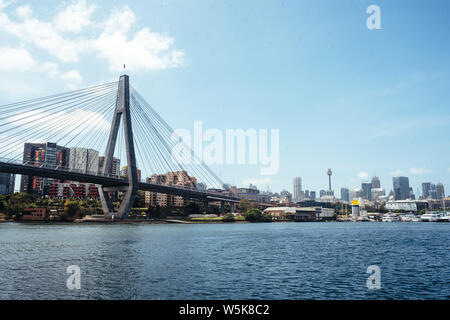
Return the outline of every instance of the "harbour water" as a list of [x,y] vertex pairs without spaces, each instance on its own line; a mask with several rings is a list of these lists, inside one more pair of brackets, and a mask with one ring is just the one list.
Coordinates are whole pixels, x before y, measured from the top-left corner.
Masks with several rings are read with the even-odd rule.
[[[450,223],[287,223],[253,224],[154,225],[142,224],[47,224],[3,223],[0,227],[0,299],[450,299]],[[66,285],[67,266],[78,265],[81,271],[81,290],[69,290]],[[365,284],[370,275],[366,272],[369,265],[379,266],[381,273],[381,290],[369,290]]]

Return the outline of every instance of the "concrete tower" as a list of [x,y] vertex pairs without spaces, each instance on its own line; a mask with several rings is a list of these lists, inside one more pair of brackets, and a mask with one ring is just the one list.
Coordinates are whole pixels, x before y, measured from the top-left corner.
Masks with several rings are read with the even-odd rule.
[[331,182],[332,170],[330,169],[328,169],[327,174],[329,178],[329,188],[330,192],[332,190],[331,186]]

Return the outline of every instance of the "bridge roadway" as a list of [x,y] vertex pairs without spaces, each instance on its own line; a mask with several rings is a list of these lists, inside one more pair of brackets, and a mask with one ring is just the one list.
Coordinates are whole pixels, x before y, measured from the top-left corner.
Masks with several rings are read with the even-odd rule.
[[[128,186],[128,180],[118,178],[92,174],[88,174],[70,171],[47,168],[8,162],[0,161],[0,172],[33,176],[57,179],[65,181],[75,181],[98,184],[107,187],[124,187]],[[140,182],[138,188],[141,190],[154,192],[173,195],[191,199],[195,199],[203,201],[223,201],[227,202],[238,203],[240,199],[239,198],[196,190],[187,189]]]

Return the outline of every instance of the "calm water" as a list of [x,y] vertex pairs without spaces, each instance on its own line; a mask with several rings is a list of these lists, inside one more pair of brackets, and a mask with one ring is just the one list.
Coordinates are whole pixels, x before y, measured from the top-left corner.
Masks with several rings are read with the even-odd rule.
[[[450,299],[450,223],[314,223],[235,224],[185,225],[123,225],[73,224],[55,225],[2,223],[0,229],[0,299],[261,299]],[[381,269],[381,290],[369,291],[366,286],[367,275],[366,270],[369,265],[378,265]],[[81,290],[71,291],[66,288],[68,265],[78,265],[81,269]]]

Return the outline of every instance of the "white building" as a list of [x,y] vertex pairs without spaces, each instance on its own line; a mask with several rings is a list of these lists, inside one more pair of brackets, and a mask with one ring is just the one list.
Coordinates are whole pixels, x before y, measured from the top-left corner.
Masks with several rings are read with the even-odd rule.
[[71,171],[76,171],[82,173],[92,173],[96,174],[98,172],[99,160],[99,152],[95,150],[91,149],[81,148],[71,148],[70,150],[69,167]]

